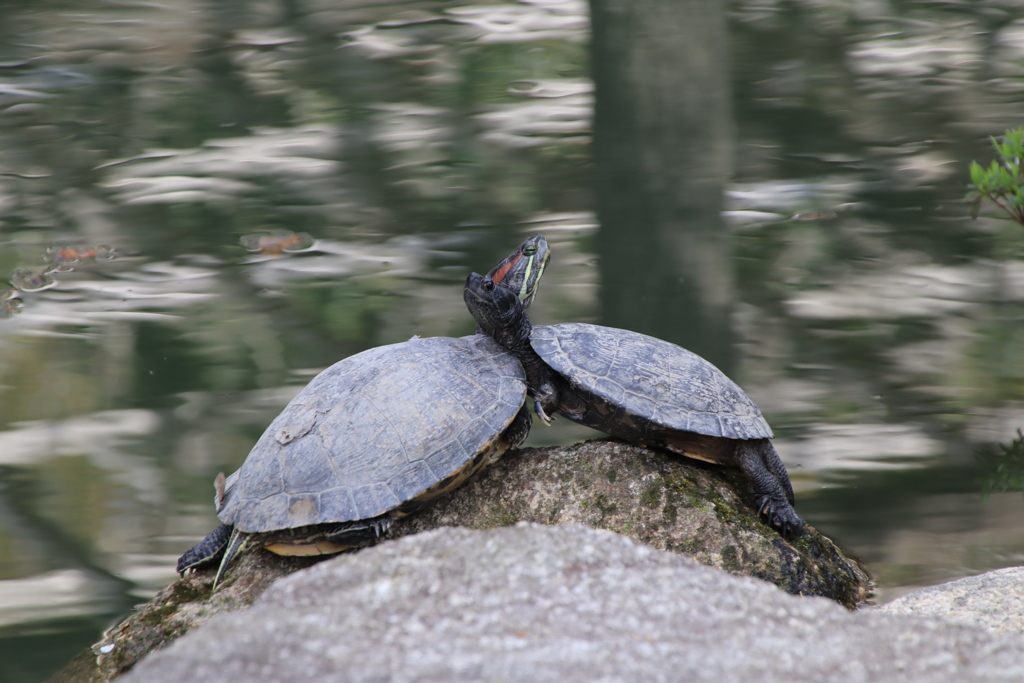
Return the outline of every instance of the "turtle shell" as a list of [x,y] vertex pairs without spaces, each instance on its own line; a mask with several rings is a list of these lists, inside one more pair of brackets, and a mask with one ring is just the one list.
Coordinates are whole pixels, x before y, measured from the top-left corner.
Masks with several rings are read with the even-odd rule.
[[611,411],[590,420],[592,426],[613,433],[626,421],[639,422],[645,427],[653,426],[733,439],[751,439],[772,438],[772,432],[755,403],[738,386],[707,360],[681,347],[653,337],[625,330],[580,323],[566,323],[533,328],[530,340],[534,349],[548,365],[568,380],[575,389],[584,391],[611,407]]
[[264,532],[296,527],[368,519],[391,512],[479,462],[479,456],[494,448],[525,402],[526,380],[520,363],[488,337],[479,335],[459,338],[426,338],[370,349],[334,364],[314,378],[267,428],[236,474],[229,478],[219,519],[247,533]]

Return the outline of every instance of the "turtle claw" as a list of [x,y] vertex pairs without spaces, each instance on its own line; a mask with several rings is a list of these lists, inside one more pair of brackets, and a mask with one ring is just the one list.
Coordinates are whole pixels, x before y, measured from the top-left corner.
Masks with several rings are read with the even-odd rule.
[[758,498],[757,503],[757,508],[760,515],[785,538],[796,539],[803,535],[805,522],[786,501],[773,500],[770,496],[765,495]]
[[539,418],[543,421],[546,426],[551,426],[552,417],[548,416],[541,402],[536,400],[535,401],[535,411]]

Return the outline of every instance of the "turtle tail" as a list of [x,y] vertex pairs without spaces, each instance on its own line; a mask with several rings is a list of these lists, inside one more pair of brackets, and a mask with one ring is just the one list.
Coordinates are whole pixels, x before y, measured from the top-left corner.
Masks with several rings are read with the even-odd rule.
[[247,548],[250,543],[250,535],[235,528],[233,528],[230,538],[224,551],[223,557],[218,567],[214,580],[211,592],[215,592],[220,581],[237,554],[241,551]]

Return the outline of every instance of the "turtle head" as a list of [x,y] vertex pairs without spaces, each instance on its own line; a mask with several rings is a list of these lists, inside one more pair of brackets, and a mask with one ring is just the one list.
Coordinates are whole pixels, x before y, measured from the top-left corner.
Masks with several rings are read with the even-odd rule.
[[485,277],[501,287],[513,292],[522,303],[524,311],[530,306],[536,294],[539,283],[550,256],[550,251],[544,235],[537,234],[525,240],[510,254],[491,269]]
[[524,305],[515,292],[497,284],[489,277],[472,273],[467,277],[464,293],[464,299],[468,309],[476,321],[481,331],[507,347],[515,345],[517,341],[524,339],[528,340],[531,326],[524,309]]

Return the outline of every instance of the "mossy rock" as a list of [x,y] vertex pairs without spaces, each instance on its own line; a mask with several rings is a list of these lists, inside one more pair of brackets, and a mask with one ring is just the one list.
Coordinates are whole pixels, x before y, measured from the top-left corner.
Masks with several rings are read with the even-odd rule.
[[[525,521],[548,525],[576,523],[617,532],[652,546],[677,553],[737,575],[752,576],[775,584],[791,594],[825,596],[853,610],[870,598],[871,580],[858,562],[844,555],[835,544],[809,526],[801,538],[788,541],[764,523],[738,492],[748,490],[740,472],[605,438],[565,447],[526,449],[512,453],[431,507],[396,522],[387,535],[392,538],[450,525],[484,530]],[[76,658],[77,673],[63,672],[54,681],[108,681],[127,670],[146,653],[165,645],[219,613],[245,608],[276,579],[318,561],[313,558],[281,557],[262,551],[244,554],[233,566],[222,585],[211,595],[213,570],[198,572],[171,584],[93,646],[99,672],[81,666],[83,657]]]
[[620,533],[652,546],[686,555],[700,562],[739,575],[752,576],[775,584],[791,594],[824,596],[852,609],[867,602],[873,585],[863,567],[810,525],[799,539],[785,539],[759,519],[755,509],[738,492],[748,490],[739,471],[636,446],[606,438],[564,447],[526,449],[509,455],[433,507],[395,523],[389,535],[393,537],[448,525],[484,529],[525,521],[543,524],[579,523]]
[[[214,593],[212,571],[195,573],[170,584],[118,625],[108,630],[100,641],[91,646],[97,670],[87,671],[88,667],[80,666],[81,673],[74,677],[55,677],[50,683],[78,681],[108,681],[125,672],[150,651],[163,647],[218,614],[248,607],[276,579],[316,563],[316,559],[278,556],[263,551],[245,554],[236,562],[234,570]],[[81,665],[83,656],[75,659]]]

